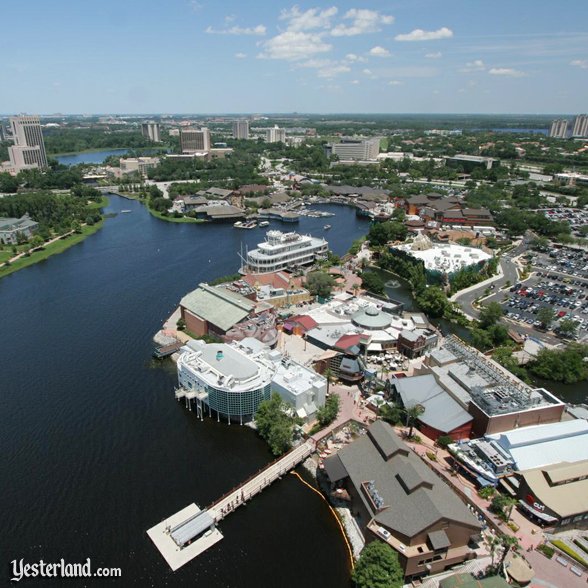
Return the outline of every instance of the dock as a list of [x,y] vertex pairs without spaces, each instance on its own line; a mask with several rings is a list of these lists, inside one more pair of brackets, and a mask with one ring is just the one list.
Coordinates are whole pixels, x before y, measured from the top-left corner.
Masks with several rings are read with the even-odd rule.
[[268,465],[203,510],[193,503],[148,530],[147,533],[170,567],[174,571],[178,569],[220,541],[224,537],[215,525],[229,514],[261,492],[267,487],[297,466],[315,451],[315,442],[311,438]]

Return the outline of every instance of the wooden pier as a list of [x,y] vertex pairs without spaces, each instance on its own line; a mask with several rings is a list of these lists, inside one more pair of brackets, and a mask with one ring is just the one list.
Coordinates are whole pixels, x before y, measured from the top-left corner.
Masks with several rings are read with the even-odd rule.
[[[193,503],[146,531],[173,571],[184,565],[223,538],[216,524],[240,506],[244,505],[267,487],[297,466],[315,451],[315,442],[310,439],[268,465],[202,511]],[[211,522],[209,526],[196,525],[194,521],[204,519]],[[194,536],[189,532],[193,526]],[[182,540],[177,540],[181,534]]]

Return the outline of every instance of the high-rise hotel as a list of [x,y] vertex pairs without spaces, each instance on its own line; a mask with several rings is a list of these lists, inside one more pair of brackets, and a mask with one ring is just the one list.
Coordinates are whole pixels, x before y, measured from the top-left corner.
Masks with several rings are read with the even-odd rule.
[[246,120],[238,120],[233,122],[232,128],[233,138],[238,139],[245,139],[245,140],[249,139],[249,122]]
[[10,118],[10,124],[14,145],[9,147],[10,166],[13,167],[16,173],[22,169],[35,168],[44,168],[48,167],[47,159],[39,116],[20,116]]
[[182,153],[209,152],[211,147],[210,134],[209,129],[203,127],[199,130],[195,129],[182,129],[180,132],[180,144]]

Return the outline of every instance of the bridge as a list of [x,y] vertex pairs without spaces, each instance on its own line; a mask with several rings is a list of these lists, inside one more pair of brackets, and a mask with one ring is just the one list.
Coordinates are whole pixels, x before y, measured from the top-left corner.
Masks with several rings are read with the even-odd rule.
[[316,448],[314,440],[309,439],[280,458],[272,462],[213,503],[203,511],[194,503],[181,510],[148,530],[147,533],[173,571],[177,570],[223,538],[216,525],[229,514],[261,492],[267,487],[294,468],[312,454]]

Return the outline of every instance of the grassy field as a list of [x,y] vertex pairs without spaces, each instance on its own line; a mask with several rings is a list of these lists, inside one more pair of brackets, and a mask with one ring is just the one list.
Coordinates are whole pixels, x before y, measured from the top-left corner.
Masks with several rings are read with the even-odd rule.
[[169,222],[180,223],[203,223],[208,221],[201,219],[197,219],[189,217],[184,217],[176,218],[172,216],[165,216],[159,212],[151,209],[146,203],[146,206],[151,215],[161,220]]
[[[104,220],[101,221],[91,226],[83,226],[79,234],[74,234],[50,244],[40,250],[36,250],[27,257],[20,258],[9,266],[4,266],[0,267],[0,278],[4,277],[14,272],[46,259],[53,255],[58,254],[79,243],[91,235],[97,232],[104,224]],[[8,252],[8,256],[12,256],[12,251],[0,251],[0,261],[5,262],[4,254]]]

